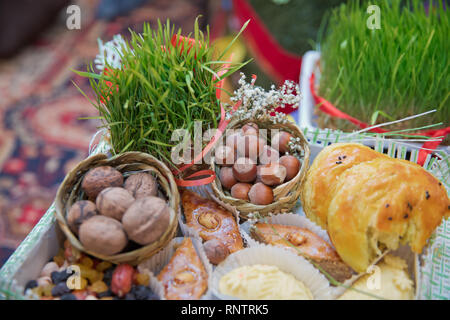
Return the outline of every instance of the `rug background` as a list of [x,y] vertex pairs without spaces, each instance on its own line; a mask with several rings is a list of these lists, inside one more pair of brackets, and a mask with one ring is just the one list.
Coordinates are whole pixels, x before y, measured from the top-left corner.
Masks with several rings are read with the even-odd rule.
[[139,32],[144,21],[155,22],[157,17],[163,20],[168,19],[187,33],[192,31],[194,18],[200,14],[207,16],[207,0],[151,0],[123,17],[118,17],[110,21],[105,21],[94,18],[99,0],[78,0],[71,3],[81,6],[81,30],[68,30],[66,26],[66,13],[62,12],[52,27],[40,36],[38,40],[11,59],[0,61],[0,267],[38,221],[53,201],[59,184],[72,167],[87,156],[89,143],[93,134],[97,131],[98,121],[90,120],[79,120],[80,117],[97,116],[97,111],[74,87],[72,80],[87,93],[91,93],[88,81],[74,74],[70,69],[85,70],[87,65],[98,52],[97,37],[107,42],[116,34],[128,35],[128,27]]

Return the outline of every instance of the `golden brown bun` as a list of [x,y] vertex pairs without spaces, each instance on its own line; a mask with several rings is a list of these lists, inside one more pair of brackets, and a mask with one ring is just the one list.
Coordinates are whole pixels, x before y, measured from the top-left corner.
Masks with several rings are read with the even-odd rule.
[[[309,205],[304,206],[306,215],[313,219],[317,212],[320,216],[319,220],[326,226],[331,239],[341,258],[356,271],[363,272],[385,248],[396,249],[400,243],[408,243],[414,252],[420,253],[434,230],[441,223],[442,219],[450,216],[450,202],[445,189],[435,177],[420,166],[408,161],[380,156],[342,170],[324,169],[314,163],[308,176],[312,177],[306,182],[302,200]],[[322,160],[332,154],[337,155],[341,149],[345,154],[363,152],[365,156],[374,151],[364,152],[365,148],[352,144],[338,144],[331,150],[324,149],[325,156],[318,154],[319,164],[330,167],[330,162]],[[319,196],[310,190],[319,190],[310,183],[316,183],[321,176],[331,185],[323,187],[324,196]],[[318,174],[327,172],[327,177]],[[324,203],[314,203],[318,200]]]
[[335,143],[325,148],[318,154],[308,172],[304,184],[301,195],[302,206],[310,219],[324,228],[327,226],[327,216],[329,204],[331,201],[330,195],[333,191],[339,175],[346,170],[362,162],[372,160],[376,158],[387,158],[387,156],[377,152],[368,147],[355,143]]

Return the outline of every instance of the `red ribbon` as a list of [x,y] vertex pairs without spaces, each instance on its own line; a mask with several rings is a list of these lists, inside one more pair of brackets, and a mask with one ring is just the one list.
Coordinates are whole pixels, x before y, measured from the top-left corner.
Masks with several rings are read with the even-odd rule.
[[[349,121],[363,129],[371,126],[353,117],[338,109],[331,103],[322,97],[317,94],[315,90],[315,75],[316,74],[312,73],[310,79],[310,90],[314,99],[316,104],[319,105],[319,109],[324,112],[333,117],[344,119]],[[433,150],[437,148],[443,139],[442,137],[441,141],[433,141],[425,142],[419,152],[418,160],[418,164],[423,165],[426,159],[428,154]],[[410,135],[422,135],[432,137],[437,137],[441,136],[445,137],[446,135],[450,134],[450,127],[439,129],[434,129],[422,131],[415,133],[410,133]],[[375,128],[368,130],[376,133],[386,133],[391,131],[380,128]],[[424,150],[429,149],[431,150]]]

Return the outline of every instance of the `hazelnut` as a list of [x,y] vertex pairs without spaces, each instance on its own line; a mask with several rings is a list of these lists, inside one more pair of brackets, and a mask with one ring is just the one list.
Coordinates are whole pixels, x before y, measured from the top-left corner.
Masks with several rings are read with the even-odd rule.
[[101,215],[97,215],[82,223],[79,230],[79,239],[85,248],[90,251],[107,256],[116,254],[122,251],[127,244],[127,236],[120,222],[112,218]]
[[212,264],[216,264],[216,265],[223,261],[230,253],[230,252],[226,245],[222,243],[219,239],[212,239],[203,243],[203,246],[206,254],[209,260]]
[[252,160],[248,158],[243,157],[239,158],[238,158],[233,166],[233,174],[236,179],[241,182],[252,182],[256,177],[256,163]]
[[272,147],[277,150],[278,150],[280,154],[284,154],[290,150],[290,148],[288,144],[289,143],[292,136],[290,133],[283,131],[278,131],[272,138]]
[[285,155],[280,158],[279,162],[282,166],[286,168],[286,176],[285,181],[289,181],[297,175],[300,169],[301,164],[299,159],[294,156],[290,155]]
[[216,147],[215,152],[215,162],[218,164],[226,166],[231,166],[234,164],[235,158],[235,150],[229,146],[219,145],[221,146]]
[[257,136],[259,132],[259,129],[257,124],[250,122],[246,124],[241,128],[243,135],[255,135]]
[[254,182],[255,183],[262,182],[261,177],[261,168],[265,165],[258,165],[257,168],[257,173],[256,178]]
[[271,164],[263,165],[261,168],[261,181],[265,184],[271,186],[275,186],[283,183],[286,177],[286,172],[287,172],[286,168],[278,163],[269,163]]
[[67,214],[67,222],[69,227],[74,234],[78,234],[79,228],[82,223],[86,220],[96,215],[97,215],[97,210],[96,206],[93,202],[86,200],[82,200],[74,203]]
[[239,157],[245,157],[250,158],[256,162],[266,143],[265,140],[255,135],[246,135],[238,138],[237,147],[237,152]]
[[249,192],[249,198],[251,203],[258,205],[267,205],[273,202],[273,192],[271,188],[264,184],[260,182],[253,185]]
[[216,229],[219,225],[220,221],[218,217],[212,213],[210,212],[202,212],[198,217],[198,222],[204,227],[208,229]]
[[259,162],[264,165],[264,164],[268,164],[273,162],[277,162],[279,159],[279,152],[271,147],[267,145],[265,145],[259,157]]
[[194,281],[195,279],[194,275],[190,271],[186,270],[187,271],[181,271],[176,274],[174,278],[174,283],[177,285],[182,285]]
[[252,186],[252,185],[248,183],[243,183],[242,182],[235,184],[231,189],[231,195],[234,199],[235,198],[249,201],[248,193]]
[[163,234],[168,228],[170,220],[170,209],[165,201],[157,197],[145,197],[136,200],[128,209],[122,217],[122,221],[124,228],[130,239],[141,245],[145,245],[153,242],[163,235]]
[[101,191],[97,197],[96,203],[98,211],[101,214],[115,219],[121,221],[122,217],[125,212],[129,207],[135,200],[133,197],[126,189],[118,187],[111,187],[105,189]]
[[108,166],[101,166],[89,170],[84,177],[82,181],[82,189],[86,194],[89,200],[94,202],[98,194],[104,189],[108,187],[121,187],[123,184],[123,178],[122,173],[112,167]]
[[238,143],[239,138],[242,136],[242,133],[239,131],[231,134],[226,137],[226,146],[230,147],[231,149],[236,150]]
[[230,167],[223,167],[220,169],[219,176],[219,180],[220,180],[223,187],[227,189],[229,189],[238,182],[234,176],[233,173],[233,169]]
[[124,187],[135,199],[137,199],[148,196],[157,196],[158,186],[155,176],[145,172],[139,172],[141,173],[134,174],[128,177],[125,182]]

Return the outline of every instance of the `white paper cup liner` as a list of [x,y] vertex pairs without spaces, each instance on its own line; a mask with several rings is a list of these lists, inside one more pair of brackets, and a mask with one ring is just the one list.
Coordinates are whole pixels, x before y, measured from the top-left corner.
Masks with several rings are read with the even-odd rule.
[[216,267],[212,276],[212,294],[219,299],[226,300],[235,300],[238,298],[227,295],[221,293],[219,289],[219,283],[221,278],[229,272],[239,267],[258,264],[276,266],[282,271],[292,275],[306,286],[310,290],[313,295],[314,299],[323,300],[333,299],[335,296],[326,278],[310,263],[305,259],[286,250],[271,246],[263,245],[260,245],[243,249],[232,254]]
[[[142,262],[138,265],[138,269],[140,272],[144,270],[148,270],[151,274],[161,286],[164,290],[162,283],[155,278],[161,271],[169,262],[175,252],[176,248],[175,247],[180,244],[186,238],[182,237],[178,237],[173,239],[166,247],[150,258]],[[195,249],[208,275],[208,286],[207,290],[201,298],[201,300],[206,300],[211,299],[211,288],[212,266],[209,261],[204,251],[201,241],[197,238],[191,237],[192,242]],[[164,298],[164,292],[163,295]]]

